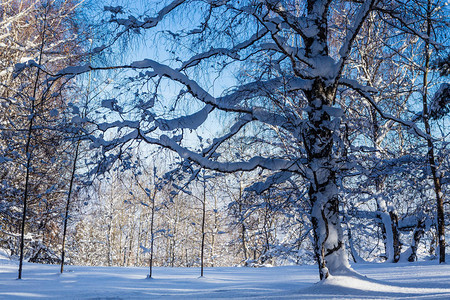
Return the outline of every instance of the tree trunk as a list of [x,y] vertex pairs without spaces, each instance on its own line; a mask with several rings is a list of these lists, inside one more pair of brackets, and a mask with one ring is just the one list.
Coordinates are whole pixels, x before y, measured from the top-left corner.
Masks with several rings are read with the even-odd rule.
[[135,258],[136,256],[136,266],[140,266],[140,246],[142,243],[142,216],[143,214],[142,209],[139,214],[138,223],[138,229],[136,249]]
[[401,245],[399,237],[398,224],[398,218],[396,213],[391,210],[388,213],[388,209],[385,200],[380,198],[380,195],[378,195],[377,200],[377,205],[378,215],[381,221],[381,227],[383,240],[385,251],[386,262],[392,263],[396,263],[399,261],[401,252]]
[[[336,187],[332,182],[316,190],[310,187],[310,196],[313,203],[312,214],[312,221],[314,233],[314,244],[315,255],[318,263],[320,279],[326,279],[330,275],[341,273],[345,271],[350,267],[345,250],[343,239],[343,233],[339,217],[339,205],[337,193],[332,192]],[[333,194],[331,197],[323,195],[326,194]]]
[[309,194],[312,208],[311,213],[311,218],[314,234],[314,247],[316,259],[318,263],[320,279],[326,279],[330,275],[341,273],[348,270],[350,267],[345,249],[341,224],[339,214],[339,203],[338,188],[336,182],[336,166],[333,157],[333,133],[330,127],[331,116],[325,111],[323,106],[332,104],[330,100],[333,88],[327,87],[322,80],[316,79],[310,92],[305,93],[311,109],[308,114],[309,120],[309,126],[303,136],[304,142],[308,157],[308,176],[310,181]]
[[[436,158],[434,152],[434,145],[431,136],[431,129],[429,121],[429,113],[427,99],[428,101],[428,76],[430,64],[430,49],[429,40],[425,38],[425,62],[423,80],[423,89],[422,93],[423,101],[423,120],[426,132],[428,136],[427,139],[427,145],[428,147],[427,156],[433,180],[437,209],[437,230],[439,250],[439,263],[445,263],[445,231],[444,208],[444,202],[441,184],[441,178],[436,163]],[[428,1],[427,10],[427,36],[431,35],[432,28],[431,24],[432,22],[432,18],[431,14],[432,10],[430,1]]]
[[[376,200],[378,215],[381,221],[380,224],[385,253],[386,262],[395,263],[399,261],[401,252],[401,244],[399,239],[398,224],[398,217],[391,207],[388,207],[386,201],[381,192],[383,190],[385,177],[378,176],[375,180]],[[380,126],[377,117],[377,112],[372,106],[370,109],[372,121],[372,138],[374,146],[377,150],[376,155],[377,158],[381,159],[380,154],[382,150],[380,146],[382,139],[379,132]]]
[[[150,250],[149,269],[149,273],[148,278],[152,278],[153,259],[154,249],[154,223],[155,207],[156,189],[157,191],[156,183],[154,179],[154,191],[152,199],[151,218],[150,232],[151,240]],[[156,175],[154,175],[155,180],[156,179]]]
[[[27,132],[27,137],[25,149],[26,161],[26,170],[25,187],[23,199],[22,224],[21,222],[20,249],[19,266],[18,275],[18,279],[22,279],[22,273],[24,253],[24,242],[25,228],[29,190],[29,185],[31,169],[32,159],[32,149],[31,142],[33,134],[33,129],[35,117],[35,113],[36,99],[39,80],[40,72],[40,68],[37,68],[36,79],[34,83],[33,94],[31,98],[31,108],[29,122],[29,126]],[[47,22],[47,12],[44,13],[43,27],[41,39],[41,43],[39,53],[39,58],[38,62],[41,66],[43,56],[43,52]]]
[[214,207],[214,225],[213,230],[211,236],[211,249],[210,253],[211,261],[211,267],[214,267],[215,265],[215,251],[216,241],[215,237],[219,226],[218,221],[219,217],[218,216],[218,212],[217,197],[214,197],[214,202],[215,200]]
[[174,223],[172,236],[170,240],[170,254],[169,252],[170,258],[170,266],[174,268],[175,258],[175,254],[177,243],[176,239],[177,235],[178,227],[179,214],[180,214],[179,210],[178,197],[174,199],[175,211]]
[[201,235],[201,275],[199,276],[203,277],[204,275],[204,257],[205,237],[205,228],[206,208],[206,185],[205,172],[203,172],[203,192],[202,211],[202,216]]
[[351,225],[347,223],[347,234],[350,250],[351,257],[354,263],[363,263],[365,262],[363,258],[360,257],[354,246],[354,241],[352,235],[352,231],[350,226]]
[[248,259],[246,241],[246,233],[245,220],[243,215],[242,202],[243,189],[242,180],[240,180],[239,183],[239,198],[238,203],[239,215],[241,227],[241,243],[244,260],[244,266],[248,266]]
[[63,273],[64,269],[65,255],[65,245],[67,229],[67,225],[69,216],[70,201],[73,187],[73,184],[75,176],[77,159],[78,159],[80,141],[77,141],[77,143],[74,156],[73,164],[70,181],[67,200],[65,209],[65,213],[63,229],[62,245],[61,264],[60,269],[60,273]]
[[[337,168],[333,151],[334,142],[333,138],[334,132],[339,130],[339,122],[331,122],[331,118],[326,108],[332,105],[335,97],[337,86],[337,81],[328,81],[329,75],[325,68],[323,74],[316,76],[310,89],[303,92],[308,102],[308,121],[307,126],[302,132],[308,162],[306,175],[310,183],[309,194],[311,205],[311,220],[313,225],[315,254],[319,269],[320,280],[326,279],[331,275],[347,271],[350,267],[346,253],[339,213],[339,193],[336,176]],[[321,1],[307,0],[307,13],[317,29],[317,33],[313,37],[304,38],[305,46],[305,55],[314,61],[323,61],[325,57],[329,58],[328,41],[328,6]],[[319,73],[323,70],[316,69]]]
[[420,240],[424,234],[425,224],[424,220],[419,220],[417,225],[415,229],[414,228],[413,237],[411,243],[411,253],[408,259],[409,262],[413,262],[417,260],[417,250]]
[[[108,222],[107,229],[108,227],[107,234],[107,252],[108,266],[112,266],[113,261],[112,260],[112,240],[111,242],[112,234],[112,207],[111,208],[111,212],[110,210],[108,218]],[[111,205],[112,206],[112,202]]]

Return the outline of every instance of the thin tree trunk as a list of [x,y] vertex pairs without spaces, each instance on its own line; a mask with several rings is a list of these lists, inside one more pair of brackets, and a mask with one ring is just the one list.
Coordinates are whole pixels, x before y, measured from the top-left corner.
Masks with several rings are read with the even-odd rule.
[[112,266],[113,261],[112,260],[112,244],[111,240],[112,236],[112,226],[113,218],[112,214],[113,208],[112,199],[111,199],[109,216],[108,217],[108,222],[107,241],[107,250],[108,262],[108,266]]
[[127,266],[133,265],[132,264],[132,252],[133,236],[133,231],[131,227],[129,237],[128,255],[127,262]]
[[248,258],[246,242],[246,230],[244,222],[242,219],[241,230],[242,247],[244,258],[244,262],[245,266],[247,266],[247,262]]
[[[37,68],[36,79],[34,83],[33,94],[31,98],[31,110],[30,115],[29,126],[27,132],[27,139],[25,148],[26,162],[26,170],[25,187],[23,199],[22,224],[21,222],[20,249],[19,266],[18,273],[18,279],[22,279],[22,275],[24,252],[24,242],[25,228],[27,209],[28,196],[29,192],[29,183],[30,179],[32,154],[31,151],[31,141],[33,133],[33,129],[35,116],[36,97],[40,73],[40,68]],[[41,39],[42,39],[39,52],[39,65],[42,65],[43,52],[45,37],[47,16],[47,12],[45,12],[43,23],[43,27]]]
[[[376,201],[378,215],[381,221],[380,224],[385,252],[386,262],[395,263],[399,261],[401,252],[401,244],[399,239],[398,224],[398,218],[396,214],[387,204],[381,193],[384,186],[385,177],[378,177],[375,179]],[[370,109],[372,121],[372,138],[374,146],[377,150],[376,157],[380,158],[381,149],[380,146],[382,139],[379,131],[380,127],[378,123],[377,114],[376,110],[372,107]]]
[[170,263],[171,267],[174,267],[175,259],[175,255],[176,237],[178,229],[178,224],[179,212],[178,201],[177,197],[175,201],[174,199],[174,205],[176,205],[174,222],[174,226],[173,235],[171,239],[171,244],[170,249],[171,247],[170,258]]
[[206,208],[206,184],[205,173],[203,170],[203,193],[202,210],[202,214],[201,237],[201,277],[203,277],[204,273],[204,257],[205,237],[205,228]]
[[245,219],[242,212],[242,199],[243,189],[242,182],[240,179],[239,184],[239,201],[238,205],[240,221],[241,225],[241,242],[244,259],[244,265],[247,266],[248,255],[247,254],[246,238],[246,234]]
[[[434,145],[431,136],[431,129],[429,121],[429,115],[427,99],[428,99],[428,76],[430,64],[430,53],[429,40],[425,38],[425,65],[424,69],[422,98],[423,106],[423,120],[426,132],[428,136],[427,139],[427,145],[428,147],[427,156],[433,179],[435,196],[436,197],[437,213],[437,230],[439,250],[439,263],[445,263],[445,238],[444,201],[440,179],[441,179],[436,166],[436,158],[434,152]],[[431,2],[428,0],[427,9],[427,36],[430,36],[432,28],[431,25]]]
[[140,245],[142,244],[141,240],[142,236],[142,227],[141,229],[142,223],[142,208],[139,213],[138,225],[137,238],[136,251],[135,255],[136,259],[136,266],[140,266]]
[[62,247],[60,273],[63,273],[64,269],[65,255],[65,245],[67,229],[67,225],[69,216],[70,201],[73,188],[73,184],[76,171],[76,165],[78,157],[80,141],[78,139],[75,151],[75,153],[71,175],[67,200],[65,209],[64,226],[63,230]]
[[218,226],[219,228],[218,221],[218,214],[217,197],[214,197],[214,202],[215,200],[214,207],[214,226],[213,231],[211,235],[211,249],[210,253],[211,261],[211,267],[214,267],[215,257],[215,245],[216,241],[215,236],[217,232]]
[[[154,249],[154,225],[155,205],[156,189],[157,191],[155,179],[154,182],[154,190],[152,200],[151,198],[152,203],[151,214],[151,218],[150,233],[151,239],[150,244],[151,242],[150,249],[149,269],[149,273],[148,278],[152,278],[153,259]],[[156,177],[155,173],[154,175],[154,179]]]
[[260,262],[264,264],[267,260],[267,256],[266,255],[270,248],[270,230],[271,226],[267,223],[270,223],[270,190],[268,196],[265,200],[264,214],[263,229],[264,243],[262,251],[262,255],[260,257]]

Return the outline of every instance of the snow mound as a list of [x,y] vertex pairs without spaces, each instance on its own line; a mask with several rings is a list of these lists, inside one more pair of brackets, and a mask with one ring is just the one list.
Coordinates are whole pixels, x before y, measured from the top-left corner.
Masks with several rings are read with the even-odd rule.
[[[303,289],[301,293],[303,298],[308,299],[326,298],[327,299],[384,299],[388,298],[403,299],[401,298],[412,299],[420,298],[429,299],[450,299],[450,287],[438,287],[434,288],[429,285],[427,287],[415,286],[409,282],[405,285],[371,279],[361,275],[353,275],[351,276],[331,276],[309,288]],[[404,281],[411,281],[405,277],[409,276],[405,274]]]

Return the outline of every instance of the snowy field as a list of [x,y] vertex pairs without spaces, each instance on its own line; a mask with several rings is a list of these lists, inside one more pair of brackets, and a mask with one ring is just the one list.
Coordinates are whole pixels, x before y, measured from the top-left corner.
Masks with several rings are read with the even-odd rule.
[[154,279],[146,280],[147,268],[94,267],[66,266],[67,273],[60,275],[58,266],[25,263],[24,267],[23,280],[17,280],[17,263],[6,259],[0,259],[0,299],[7,299],[188,299],[231,299],[247,298],[258,299],[384,299],[388,298],[399,299],[450,299],[450,265],[438,265],[434,262],[407,264],[361,264],[353,266],[355,270],[368,277],[345,277],[335,276],[325,282],[318,283],[318,274],[316,266],[298,266],[263,268],[207,268],[205,278],[199,278],[199,268],[154,268]]

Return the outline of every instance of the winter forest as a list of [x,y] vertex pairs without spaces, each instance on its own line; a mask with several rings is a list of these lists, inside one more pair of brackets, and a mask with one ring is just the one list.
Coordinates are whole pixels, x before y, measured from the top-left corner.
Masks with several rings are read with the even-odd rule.
[[312,283],[329,281],[336,276],[360,276],[353,267],[366,264],[392,267],[431,263],[435,269],[446,263],[450,225],[450,29],[450,4],[444,0],[169,0],[109,1],[73,0],[0,0],[0,250],[18,268],[9,277],[23,279],[32,263],[57,265],[60,273],[73,266],[112,267],[145,267],[148,279],[159,275],[157,270],[193,269],[202,277],[215,268],[235,267],[255,273],[268,267],[301,266],[314,269]]

